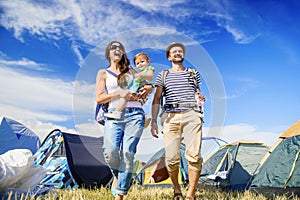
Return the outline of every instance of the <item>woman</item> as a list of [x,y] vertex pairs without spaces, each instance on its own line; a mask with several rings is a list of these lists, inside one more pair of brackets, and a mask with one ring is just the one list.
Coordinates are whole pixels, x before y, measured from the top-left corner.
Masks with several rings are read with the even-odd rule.
[[[125,98],[129,99],[124,110],[123,111],[120,119],[106,119],[104,130],[104,142],[103,146],[104,150],[104,156],[113,174],[114,178],[111,189],[116,200],[123,199],[123,196],[126,195],[129,189],[132,176],[133,162],[139,140],[143,131],[145,121],[144,112],[141,105],[136,96],[133,96],[129,90],[124,90],[119,87],[117,81],[117,77],[124,73],[130,73],[130,64],[125,52],[125,47],[119,42],[113,41],[108,44],[106,51],[106,58],[110,64],[108,68],[104,70],[99,70],[96,79],[96,103],[104,103],[109,102],[108,112],[110,112],[115,110],[118,104],[118,100],[121,98]],[[151,86],[145,86],[145,87],[139,98],[146,98],[149,93],[151,92],[152,88]],[[107,93],[104,92],[106,88]]]

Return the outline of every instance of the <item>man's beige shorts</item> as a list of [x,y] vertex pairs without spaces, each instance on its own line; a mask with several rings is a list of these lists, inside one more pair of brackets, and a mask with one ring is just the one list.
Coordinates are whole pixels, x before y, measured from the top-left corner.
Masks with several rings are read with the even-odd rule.
[[163,113],[162,118],[163,122],[163,126],[164,142],[166,154],[166,163],[168,171],[172,172],[177,169],[180,162],[180,143],[183,142],[186,147],[185,156],[189,164],[189,168],[195,171],[200,171],[202,164],[201,150],[202,134],[202,123],[203,115],[193,110],[189,110],[187,111],[172,113]]

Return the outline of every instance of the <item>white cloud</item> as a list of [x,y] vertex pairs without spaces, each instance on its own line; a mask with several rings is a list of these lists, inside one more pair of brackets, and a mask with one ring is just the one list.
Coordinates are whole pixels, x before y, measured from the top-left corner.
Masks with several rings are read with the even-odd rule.
[[[7,117],[24,123],[24,125],[28,125],[42,138],[52,130],[57,128],[63,131],[71,133],[77,133],[83,135],[97,136],[102,135],[99,131],[99,125],[95,123],[93,116],[95,107],[94,96],[94,85],[86,82],[77,82],[77,86],[74,90],[74,82],[68,82],[58,79],[52,79],[35,76],[28,74],[20,73],[9,68],[3,67],[0,66],[0,83],[2,86],[0,89],[1,96],[0,103],[0,117]],[[65,127],[73,127],[75,123],[76,130],[70,129]],[[84,124],[78,118],[83,117]],[[11,60],[11,64],[17,62]]]
[[[205,127],[203,131],[204,135],[208,136],[212,136],[217,137],[226,141],[229,143],[234,142],[241,140],[250,140],[262,142],[270,146],[274,145],[274,144],[278,139],[279,135],[283,133],[284,130],[274,132],[272,131],[265,131],[257,130],[255,126],[247,124],[234,124],[230,125],[227,125],[223,127]],[[210,133],[210,135],[205,134]],[[213,133],[218,133],[214,135]],[[218,131],[221,130],[221,132]],[[216,131],[213,130],[218,130]]]
[[84,60],[84,59],[80,52],[79,47],[78,45],[74,44],[72,46],[73,51],[77,57],[79,62],[79,66]]
[[257,88],[261,86],[263,84],[259,81],[251,78],[243,77],[231,77],[227,76],[225,82],[227,86],[226,88],[227,94],[225,98],[228,99],[235,99],[240,97],[244,95],[250,90],[256,89]]
[[[44,4],[30,1],[13,0],[11,1],[4,1],[0,2],[0,6],[3,8],[4,12],[1,16],[0,21],[2,25],[7,29],[13,29],[15,35],[18,39],[23,40],[22,36],[23,30],[28,30],[29,33],[56,39],[66,35],[72,39],[79,39],[88,44],[96,45],[100,43],[100,41],[104,40],[123,31],[129,30],[133,28],[152,26],[159,26],[161,22],[142,16],[135,17],[136,13],[133,12],[127,9],[120,2],[108,1],[89,1],[88,3],[85,1],[75,1],[71,0],[65,1],[56,1]],[[169,26],[165,24],[164,26]]]
[[[64,36],[68,36],[72,40],[82,40],[87,44],[95,46],[101,42],[113,36],[126,31],[138,28],[153,27],[157,27],[183,31],[192,35],[196,34],[207,37],[207,34],[214,34],[216,30],[212,30],[207,26],[202,24],[202,20],[206,21],[207,19],[215,21],[219,27],[223,28],[233,35],[235,40],[239,43],[247,43],[252,41],[259,35],[254,31],[250,33],[249,30],[245,31],[247,27],[243,25],[242,20],[249,21],[246,15],[241,20],[239,9],[235,9],[236,5],[232,5],[226,1],[221,3],[213,1],[201,2],[187,2],[183,0],[171,1],[139,1],[133,0],[120,2],[110,1],[78,1],[72,0],[60,1],[56,0],[49,3],[44,3],[25,0],[14,0],[10,1],[1,1],[0,4],[4,11],[0,18],[0,22],[5,28],[14,30],[14,34],[18,39],[23,40],[22,34],[25,29],[31,34],[39,36],[42,41],[45,38],[59,39]],[[73,46],[75,53],[81,62],[82,58],[77,48]],[[188,24],[192,22],[195,24],[189,27],[176,27],[180,24]],[[250,17],[252,18],[256,15],[250,12]],[[201,26],[201,31],[199,32],[199,26]]]
[[128,9],[128,7],[123,4],[119,2],[109,1],[110,2],[103,1],[100,3],[96,1],[92,1],[87,4],[84,1],[79,3],[82,15],[76,24],[78,26],[79,36],[82,40],[89,44],[98,45],[102,41],[132,29],[148,27],[175,27],[153,17],[149,17],[148,15],[138,15],[137,10]]
[[220,23],[217,25],[221,26],[227,30],[227,32],[231,33],[233,35],[234,39],[237,43],[243,44],[247,44],[252,42],[253,41],[261,35],[262,34],[258,33],[255,35],[247,35],[240,29],[236,27],[233,27],[234,25],[230,23],[228,24],[220,24]]
[[[62,25],[62,21],[66,20],[71,16],[66,6],[58,2],[54,2],[50,5],[43,5],[36,2],[25,1],[19,0],[14,0],[10,1],[1,1],[1,6],[5,14],[1,14],[1,24],[8,29],[14,29],[15,36],[21,40],[23,40],[21,36],[24,30],[28,30],[31,34],[53,36],[57,36],[62,33],[62,29],[60,28]],[[51,7],[51,9],[48,8]]]
[[73,95],[73,108],[75,113],[81,115],[83,115],[89,113],[93,113],[94,111],[96,102],[95,101],[95,84],[88,83],[84,81],[76,81],[75,83]]
[[[123,1],[141,9],[144,11],[149,12],[158,12],[165,11],[167,14],[167,12],[168,11],[171,10],[172,6],[176,6],[187,2],[186,0],[176,0],[168,1],[154,0],[150,1],[146,0],[123,0]],[[166,12],[166,8],[167,10]]]
[[95,137],[100,137],[104,135],[104,126],[103,126],[99,124],[94,120],[88,123],[80,124],[76,124],[76,130],[78,134],[83,135]]
[[16,102],[12,102],[10,106],[8,103],[1,103],[0,106],[1,106],[0,111],[0,117],[8,117],[17,120],[29,120],[33,121],[36,120],[49,121],[62,122],[70,120],[71,116],[72,115],[62,115],[56,114],[50,111],[43,111],[36,109],[34,109],[30,108],[30,104],[21,103],[17,104]]
[[37,63],[34,61],[30,60],[26,58],[22,58],[19,60],[7,60],[3,58],[3,55],[2,58],[0,56],[0,65],[3,65],[9,67],[20,67],[24,68],[31,69],[39,71],[49,71],[49,68],[45,68],[48,66],[46,64],[38,63]]
[[[260,31],[262,27],[260,23],[261,22],[260,15],[255,11],[250,8],[252,7],[245,4],[241,4],[240,2],[232,1],[207,1],[207,8],[204,15],[214,20],[219,27],[223,28],[232,35],[236,43],[245,44],[250,43],[261,35]],[[251,25],[249,28],[249,23]]]
[[26,120],[28,121],[22,120],[18,121],[23,124],[30,129],[40,138],[41,142],[42,142],[49,133],[55,129],[58,129],[62,131],[63,132],[74,134],[77,134],[77,131],[73,129],[69,129],[63,126],[59,126],[59,125],[48,122],[44,122],[33,120],[35,121]]
[[[42,140],[48,133],[54,129],[58,129],[70,133],[77,133],[77,131],[66,127],[72,127],[73,121],[72,105],[73,95],[73,82],[66,82],[62,80],[38,77],[17,72],[5,67],[0,67],[0,84],[1,86],[0,91],[1,95],[0,102],[0,118],[7,117],[20,122],[34,131]],[[11,64],[15,62],[12,60]],[[66,124],[64,125],[58,125],[60,124]]]
[[7,116],[17,120],[26,120],[35,121],[33,120],[48,122],[66,122],[72,120],[72,109],[73,87],[73,82],[65,82],[61,80],[37,77],[20,73],[4,67],[0,67],[0,82],[1,86],[0,91],[1,95],[0,104],[1,105],[0,110],[1,116]]

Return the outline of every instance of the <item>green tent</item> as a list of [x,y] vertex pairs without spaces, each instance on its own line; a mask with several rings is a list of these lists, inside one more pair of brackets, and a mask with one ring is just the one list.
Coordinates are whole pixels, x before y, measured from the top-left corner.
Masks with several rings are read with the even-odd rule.
[[294,124],[281,135],[275,145],[271,148],[269,152],[262,160],[260,164],[260,167],[253,177],[252,184],[251,182],[250,190],[255,192],[264,194],[268,196],[273,196],[274,194],[295,193],[300,195],[300,130],[300,120]]
[[259,163],[264,156],[266,154],[270,147],[263,143],[254,141],[240,141],[228,144],[227,144],[220,147],[217,151],[212,154],[206,159],[204,161],[199,182],[203,187],[214,188],[219,188],[227,190],[244,190],[248,188],[248,183],[259,164]]

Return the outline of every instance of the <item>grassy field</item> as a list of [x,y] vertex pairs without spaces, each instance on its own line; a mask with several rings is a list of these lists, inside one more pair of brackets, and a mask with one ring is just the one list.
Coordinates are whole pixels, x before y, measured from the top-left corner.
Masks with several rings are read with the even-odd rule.
[[[109,189],[105,188],[98,188],[94,189],[88,189],[66,190],[58,190],[50,192],[45,196],[36,198],[23,196],[20,200],[31,200],[35,199],[40,200],[56,200],[60,199],[67,200],[113,200],[114,198],[111,194]],[[217,191],[201,189],[196,192],[196,199],[207,200],[263,200],[268,199],[261,195],[255,195],[248,191],[244,192],[234,192],[232,193]],[[137,187],[133,186],[128,195],[123,199],[130,200],[168,200],[172,199],[173,195],[173,190],[170,188],[149,188]],[[291,196],[277,196],[272,199],[279,200],[286,200],[290,199],[295,200],[300,200],[300,198],[295,197]],[[187,191],[183,190],[183,195],[185,195]],[[14,197],[10,197],[9,200],[15,199]]]

